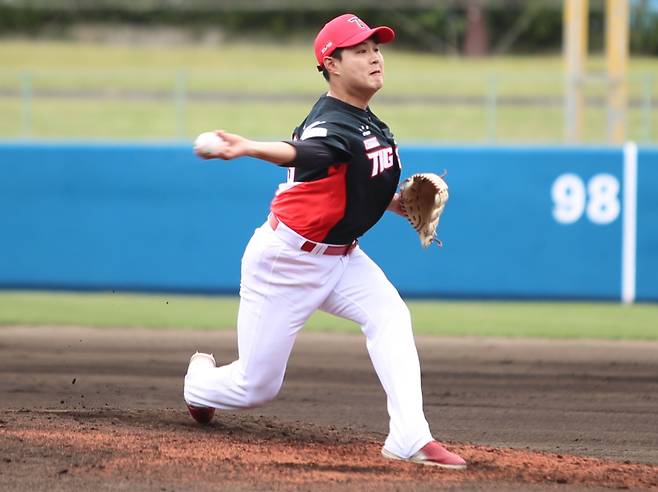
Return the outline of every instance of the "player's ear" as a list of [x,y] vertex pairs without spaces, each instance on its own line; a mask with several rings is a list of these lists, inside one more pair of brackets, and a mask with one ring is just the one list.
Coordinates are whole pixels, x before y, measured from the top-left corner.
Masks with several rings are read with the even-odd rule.
[[330,74],[339,75],[340,75],[338,66],[337,59],[332,57],[326,56],[323,60],[324,66]]

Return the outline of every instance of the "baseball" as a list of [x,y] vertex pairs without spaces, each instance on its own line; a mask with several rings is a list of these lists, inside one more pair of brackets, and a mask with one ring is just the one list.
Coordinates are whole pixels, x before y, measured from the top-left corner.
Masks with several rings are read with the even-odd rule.
[[198,154],[208,157],[215,156],[222,148],[225,142],[215,132],[203,132],[195,139],[194,146],[194,151]]

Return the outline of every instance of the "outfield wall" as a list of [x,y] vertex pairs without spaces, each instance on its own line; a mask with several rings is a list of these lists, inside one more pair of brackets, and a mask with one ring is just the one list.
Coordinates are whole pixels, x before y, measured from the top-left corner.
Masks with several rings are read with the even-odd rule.
[[[484,298],[553,298],[658,300],[658,149],[640,149],[635,157],[633,145],[626,148],[585,148],[404,146],[401,150],[404,176],[421,171],[447,172],[451,196],[439,230],[445,247],[422,250],[415,234],[402,218],[389,214],[361,240],[362,246],[381,266],[403,294],[414,296]],[[237,293],[241,254],[253,230],[265,220],[275,186],[285,178],[285,170],[250,159],[228,162],[202,161],[194,157],[188,145],[0,143],[0,288],[89,289]]]

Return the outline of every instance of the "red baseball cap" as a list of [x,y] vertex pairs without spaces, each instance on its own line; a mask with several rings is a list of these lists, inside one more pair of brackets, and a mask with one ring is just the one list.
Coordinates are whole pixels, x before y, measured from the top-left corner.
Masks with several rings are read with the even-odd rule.
[[319,64],[317,69],[321,72],[323,65],[323,60],[325,56],[330,56],[336,48],[342,48],[356,45],[375,35],[378,42],[383,44],[392,41],[395,37],[395,32],[389,27],[383,26],[371,28],[356,15],[348,13],[337,17],[328,22],[320,31],[317,36],[314,43],[314,47],[316,58]]

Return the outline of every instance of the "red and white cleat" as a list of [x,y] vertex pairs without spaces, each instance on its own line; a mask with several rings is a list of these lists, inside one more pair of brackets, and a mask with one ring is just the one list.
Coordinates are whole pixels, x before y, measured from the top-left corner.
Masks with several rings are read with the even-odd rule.
[[408,458],[403,458],[383,448],[381,452],[383,456],[389,459],[404,461],[425,465],[434,466],[455,470],[463,470],[467,468],[466,461],[456,454],[451,452],[446,449],[437,441],[431,441],[412,456]]

